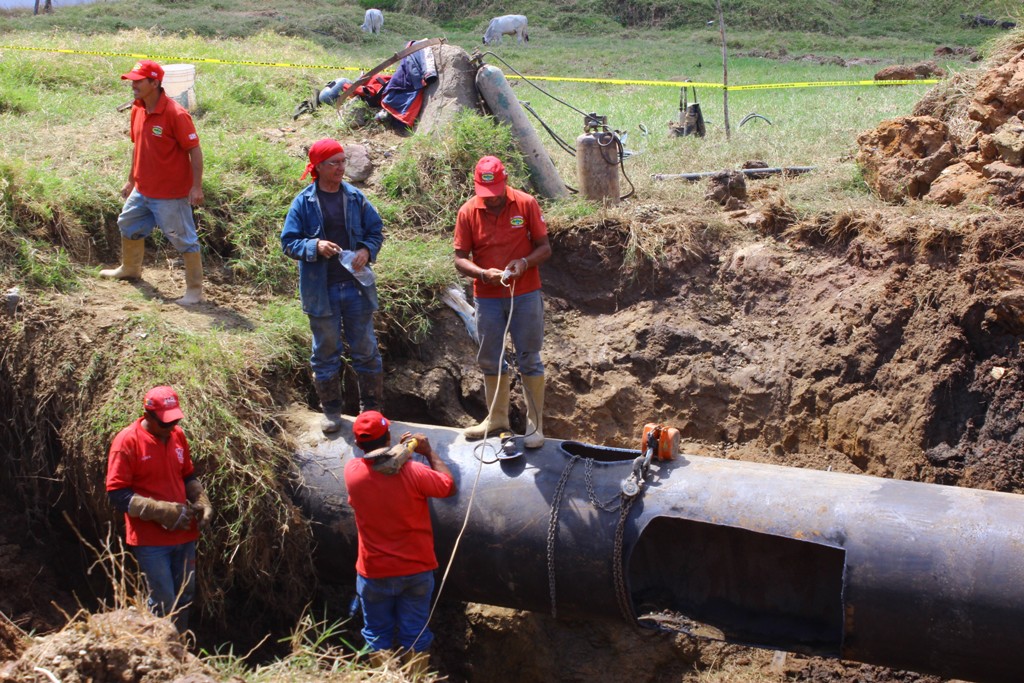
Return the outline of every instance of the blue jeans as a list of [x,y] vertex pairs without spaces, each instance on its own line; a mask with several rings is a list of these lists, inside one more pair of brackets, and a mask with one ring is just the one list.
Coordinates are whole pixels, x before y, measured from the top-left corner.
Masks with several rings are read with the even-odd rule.
[[184,544],[163,546],[134,546],[132,550],[140,568],[144,574],[150,593],[148,602],[151,609],[158,616],[171,615],[172,621],[181,633],[188,629],[188,610],[193,600],[195,589],[196,543],[192,541]]
[[351,354],[353,367],[359,374],[379,374],[384,370],[373,326],[374,309],[367,297],[355,282],[344,282],[327,286],[332,315],[323,317],[309,316],[312,339],[312,352],[310,360],[316,381],[325,381],[337,375],[341,370],[342,334]]
[[117,220],[118,227],[122,236],[131,240],[145,239],[158,224],[164,235],[180,253],[196,252],[200,250],[191,206],[187,197],[178,199],[151,199],[140,194],[137,190],[133,189],[126,201]]
[[427,571],[407,576],[372,579],[357,575],[356,587],[363,611],[364,626],[361,632],[369,648],[374,651],[390,649],[395,645],[395,632],[397,628],[399,646],[419,652],[427,650],[432,642],[433,634],[427,627],[434,584],[434,571]]
[[475,298],[475,306],[480,345],[477,358],[479,366],[485,375],[493,376],[507,373],[508,363],[504,361],[500,368],[498,362],[505,344],[505,329],[511,315],[509,330],[516,356],[516,360],[520,373],[525,376],[544,375],[544,367],[540,356],[544,335],[543,303],[540,289],[510,298]]

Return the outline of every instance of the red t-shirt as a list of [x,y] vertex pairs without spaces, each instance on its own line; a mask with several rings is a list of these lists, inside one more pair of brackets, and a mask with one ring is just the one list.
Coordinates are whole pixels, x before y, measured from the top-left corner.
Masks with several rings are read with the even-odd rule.
[[344,476],[350,504],[355,513],[358,536],[357,573],[371,579],[410,575],[438,568],[427,498],[447,497],[454,492],[454,479],[419,462],[409,461],[395,474],[389,475],[373,471],[369,461],[362,458],[353,458],[345,463]]
[[[106,491],[128,488],[140,495],[157,500],[185,503],[186,497],[184,481],[194,470],[187,441],[181,427],[174,427],[166,444],[144,428],[141,417],[115,436],[109,452]],[[181,544],[199,538],[195,520],[189,529],[170,531],[153,521],[145,521],[126,515],[126,543],[131,546],[157,546]]]
[[[506,203],[501,213],[497,216],[489,212],[480,197],[474,197],[464,203],[458,212],[454,236],[454,249],[471,253],[473,262],[481,268],[497,268],[503,270],[514,260],[527,257],[534,250],[537,240],[547,237],[547,228],[538,203],[531,195],[506,186]],[[511,296],[511,288],[474,280],[474,297],[487,298],[507,298]],[[540,289],[541,281],[538,267],[531,267],[515,284],[515,294],[520,295]]]
[[147,198],[158,199],[173,199],[187,197],[194,181],[188,151],[200,145],[192,119],[187,110],[161,92],[153,112],[147,114],[145,106],[140,100],[136,100],[131,110],[130,131],[134,147],[132,164],[136,190]]

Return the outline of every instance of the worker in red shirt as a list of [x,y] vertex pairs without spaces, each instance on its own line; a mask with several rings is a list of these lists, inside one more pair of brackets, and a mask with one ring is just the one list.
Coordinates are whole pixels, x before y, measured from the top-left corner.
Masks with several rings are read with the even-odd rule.
[[523,444],[529,449],[543,446],[544,368],[540,355],[544,334],[544,315],[538,266],[550,258],[551,252],[546,226],[538,202],[527,193],[508,187],[505,169],[501,161],[492,155],[478,160],[474,174],[475,196],[463,204],[458,212],[454,235],[455,267],[462,274],[474,280],[474,300],[479,338],[478,364],[483,372],[488,415],[480,424],[464,429],[466,439],[479,439],[508,429],[510,378],[508,364],[503,357],[505,330],[509,330],[524,388],[528,422]]
[[[434,637],[427,625],[434,586],[434,571],[437,566],[428,498],[442,498],[454,495],[456,488],[450,469],[432,448],[425,435],[405,432],[399,441],[406,446],[391,448],[390,422],[379,411],[364,411],[353,423],[353,437],[364,455],[347,460],[344,469],[344,479],[358,534],[357,571],[357,591],[364,618],[363,636],[371,652],[371,661],[378,665],[386,652],[397,646],[413,670],[423,674],[428,662],[427,651]],[[423,456],[428,464],[410,459],[412,451]]]
[[192,207],[202,205],[204,198],[202,187],[203,157],[195,127],[188,111],[166,95],[161,85],[164,74],[163,67],[151,60],[142,60],[120,78],[130,80],[135,100],[131,110],[130,133],[134,145],[129,177],[121,192],[126,201],[118,218],[118,227],[121,234],[122,262],[118,268],[101,270],[99,276],[120,279],[137,279],[141,277],[145,239],[158,224],[165,237],[182,254],[185,266],[186,292],[176,303],[183,305],[193,305],[203,301],[203,267]]
[[157,616],[169,616],[182,634],[188,627],[188,611],[194,594],[196,546],[200,528],[205,528],[214,514],[210,500],[195,474],[186,437],[178,423],[183,417],[177,393],[169,386],[157,386],[146,393],[143,403],[144,415],[116,435],[109,451],[106,490],[113,506],[125,514],[126,542],[131,548],[149,588],[149,605]]

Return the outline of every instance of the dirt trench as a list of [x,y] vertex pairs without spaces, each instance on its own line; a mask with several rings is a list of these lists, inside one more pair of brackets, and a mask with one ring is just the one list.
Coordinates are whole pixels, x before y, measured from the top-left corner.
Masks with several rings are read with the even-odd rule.
[[[655,421],[678,427],[690,453],[1015,492],[1024,492],[1024,368],[1020,347],[1024,324],[1024,215],[1010,211],[956,219],[941,227],[893,208],[871,216],[821,215],[766,230],[741,230],[668,247],[665,252],[630,265],[627,228],[616,224],[582,225],[552,235],[554,257],[543,269],[546,300],[547,436],[636,448],[643,423]],[[166,303],[181,286],[172,272],[152,267],[139,289],[105,281],[61,301],[28,293],[17,310],[0,317],[0,337],[8,351],[0,368],[0,395],[13,421],[0,432],[9,507],[32,495],[43,501],[103,504],[96,491],[67,496],[60,487],[80,485],[62,458],[80,457],[83,405],[69,413],[57,390],[73,386],[103,394],[83,377],[61,377],[88,344],[117,344],[117,320],[149,306],[182,326],[199,327],[234,321],[253,303],[248,294],[212,272],[209,304],[191,312]],[[472,605],[446,609],[436,625],[440,643],[434,662],[452,681],[498,681],[514,670],[519,680],[689,680],[698,671],[742,664],[770,679],[826,681],[935,681],[910,673],[792,656],[780,664],[771,654],[679,636],[637,634],[617,623],[556,621],[544,616]],[[414,348],[391,346],[387,357],[386,401],[395,419],[453,425],[469,424],[485,412],[472,343],[455,312],[439,309],[429,342]],[[72,538],[57,547],[78,557],[55,559],[46,538],[7,535],[0,549],[16,566],[4,610],[23,630],[57,628],[63,623],[58,612],[47,612],[40,590],[73,613],[75,579],[60,575],[88,564]],[[28,442],[47,455],[30,463],[45,476],[30,480],[17,476],[19,448]],[[24,529],[58,531],[42,505],[24,512]],[[284,401],[310,395],[308,385],[270,387]],[[15,634],[0,630],[5,658],[25,647]],[[523,428],[524,409],[518,397],[513,406],[513,425]],[[141,288],[144,304],[128,297]]]

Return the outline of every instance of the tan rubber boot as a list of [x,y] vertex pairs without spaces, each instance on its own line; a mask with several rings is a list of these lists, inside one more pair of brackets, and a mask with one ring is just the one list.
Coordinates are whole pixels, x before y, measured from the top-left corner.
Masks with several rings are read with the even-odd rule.
[[185,273],[186,289],[185,294],[182,298],[178,299],[176,303],[183,306],[193,305],[205,301],[203,294],[203,269],[201,255],[199,251],[182,253],[185,266]]
[[369,666],[375,669],[386,670],[393,661],[394,653],[392,650],[382,650],[378,651],[372,651],[368,653],[368,660]]
[[509,429],[509,405],[510,377],[507,373],[499,376],[484,376],[486,402],[489,410],[488,416],[478,425],[463,430],[464,437],[469,440],[476,440],[481,439],[488,435],[497,435],[500,431]]
[[528,422],[523,442],[526,448],[538,448],[544,445],[543,424],[543,419],[545,384],[545,378],[543,374],[536,376],[523,376],[522,378],[526,402]]
[[122,263],[118,268],[101,270],[98,275],[106,278],[123,279],[137,279],[141,277],[145,243],[145,239],[131,240],[122,236],[121,240],[122,252]]
[[417,683],[426,679],[429,672],[429,654],[426,652],[419,652],[408,650],[402,654],[403,669],[409,680]]

